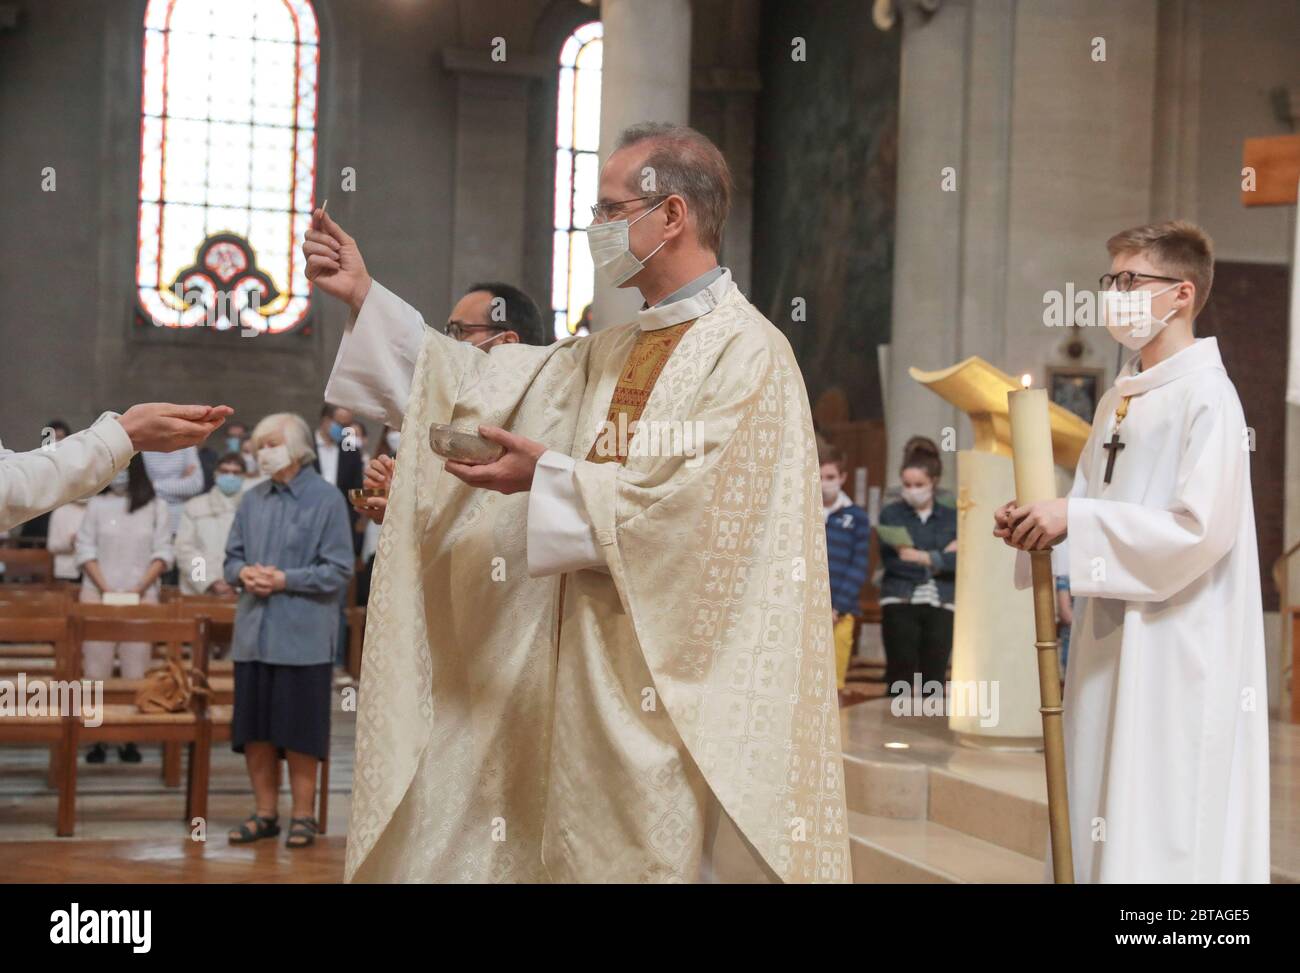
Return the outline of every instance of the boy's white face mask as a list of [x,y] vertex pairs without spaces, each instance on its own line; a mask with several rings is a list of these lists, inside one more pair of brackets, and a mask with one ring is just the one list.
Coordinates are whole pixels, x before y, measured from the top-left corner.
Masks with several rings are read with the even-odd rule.
[[645,265],[665,244],[665,240],[642,260],[636,257],[630,250],[630,226],[651,213],[666,201],[666,197],[630,222],[625,219],[591,224],[586,230],[589,248],[595,270],[609,285],[617,287],[625,283],[641,271]]
[[1157,292],[1107,290],[1101,293],[1101,309],[1102,321],[1111,336],[1123,346],[1132,350],[1141,349],[1163,330],[1177,309],[1173,308],[1161,318],[1154,318],[1151,314],[1152,299],[1180,286],[1179,281]]

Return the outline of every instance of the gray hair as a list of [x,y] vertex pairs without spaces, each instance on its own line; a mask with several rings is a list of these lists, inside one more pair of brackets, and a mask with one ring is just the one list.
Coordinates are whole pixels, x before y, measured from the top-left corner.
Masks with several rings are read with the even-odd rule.
[[730,208],[732,180],[728,165],[716,145],[704,135],[689,126],[663,123],[640,123],[624,130],[617,139],[616,150],[647,142],[651,145],[641,167],[651,169],[655,182],[650,190],[641,187],[639,173],[632,187],[635,192],[681,196],[687,203],[689,213],[694,216],[697,236],[701,244],[716,254],[721,250],[722,235]]
[[265,438],[276,432],[281,432],[292,459],[305,465],[314,459],[316,455],[311,430],[305,420],[296,413],[283,412],[268,415],[258,422],[251,435],[254,450],[260,448]]

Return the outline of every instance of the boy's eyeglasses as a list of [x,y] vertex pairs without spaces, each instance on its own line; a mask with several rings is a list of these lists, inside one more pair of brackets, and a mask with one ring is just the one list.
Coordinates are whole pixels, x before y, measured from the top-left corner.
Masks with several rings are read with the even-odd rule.
[[1128,271],[1123,271],[1117,274],[1108,273],[1101,276],[1099,280],[1101,290],[1105,291],[1113,288],[1121,292],[1128,292],[1134,287],[1139,278],[1182,283],[1183,279]]

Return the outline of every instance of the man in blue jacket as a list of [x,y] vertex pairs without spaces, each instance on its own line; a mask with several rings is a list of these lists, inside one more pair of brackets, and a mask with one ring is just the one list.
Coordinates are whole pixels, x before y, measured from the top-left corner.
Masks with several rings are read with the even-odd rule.
[[859,616],[861,590],[867,579],[869,568],[870,523],[866,512],[854,504],[843,489],[847,474],[843,453],[833,445],[821,450],[820,459],[823,512],[826,519],[828,556],[836,654],[837,684],[841,690],[845,688],[847,671],[852,652],[855,617]]

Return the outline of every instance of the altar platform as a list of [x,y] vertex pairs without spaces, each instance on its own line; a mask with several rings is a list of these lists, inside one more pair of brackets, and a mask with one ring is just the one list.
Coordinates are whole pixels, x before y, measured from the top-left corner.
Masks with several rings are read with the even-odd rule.
[[[889,699],[875,697],[843,708],[841,714],[854,883],[1037,883],[1047,881],[1048,825],[1045,775],[1042,753],[975,749],[960,743],[948,729],[946,716],[893,716]],[[1300,883],[1300,726],[1273,720],[1270,725],[1272,816],[1272,878],[1275,883]]]

